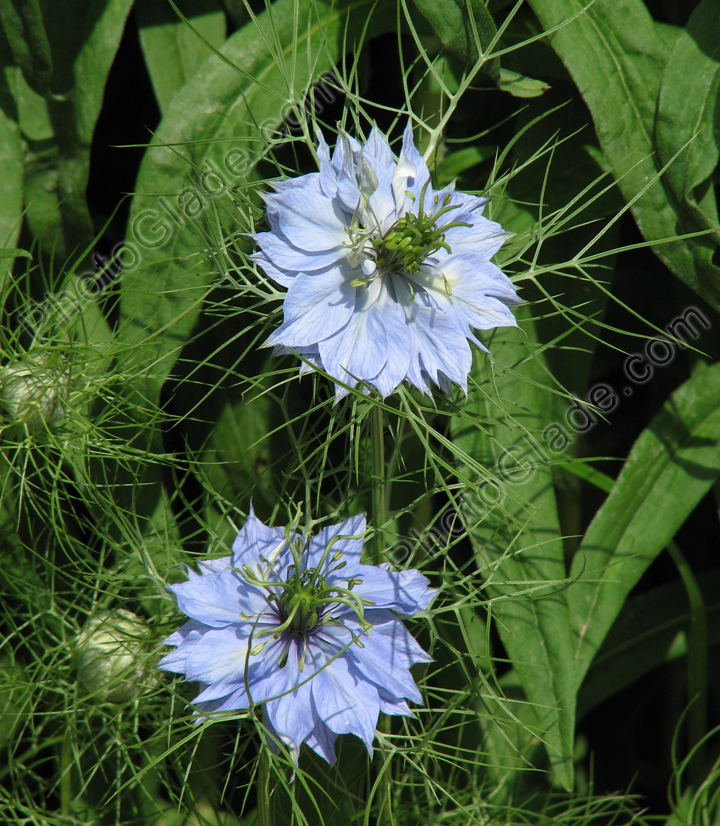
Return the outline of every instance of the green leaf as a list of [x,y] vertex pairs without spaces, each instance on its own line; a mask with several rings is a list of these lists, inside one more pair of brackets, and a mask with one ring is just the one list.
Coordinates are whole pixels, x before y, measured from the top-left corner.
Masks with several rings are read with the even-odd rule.
[[516,97],[525,98],[537,97],[549,90],[550,86],[543,81],[536,80],[517,73],[507,69],[501,69],[498,83],[498,87],[503,91],[508,92]]
[[39,95],[46,96],[50,94],[50,81],[53,69],[52,57],[38,0],[0,0],[0,19],[15,60],[20,67],[29,86]]
[[[223,59],[214,55],[176,95],[141,165],[126,238],[141,262],[124,276],[121,286],[121,340],[130,346],[142,345],[138,353],[154,369],[137,388],[153,404],[198,317],[203,296],[216,270],[205,254],[207,242],[200,231],[204,220],[227,207],[238,222],[237,230],[248,230],[228,192],[243,183],[265,148],[265,135],[275,129],[286,114],[288,100],[301,102],[309,85],[334,65],[347,43],[356,42],[374,5],[373,0],[340,3],[279,0],[227,40],[222,50]],[[394,10],[387,6],[382,14],[376,9],[371,16],[368,36],[395,26]]]
[[637,440],[611,492],[591,523],[573,560],[571,577],[581,577],[567,592],[574,635],[576,680],[580,684],[629,593],[649,565],[668,543],[720,474],[720,363],[699,372],[675,391]]
[[215,48],[220,49],[226,38],[226,16],[219,3],[214,0],[187,0],[177,3],[178,8],[191,24],[192,28],[182,21],[166,0],[139,0],[135,5],[135,13],[137,18],[142,49],[158,103],[163,114],[167,111],[175,93],[189,81],[212,52],[199,35]]
[[696,256],[702,257],[706,267],[710,265],[713,252],[720,238],[717,207],[711,178],[720,158],[720,109],[718,105],[720,90],[720,15],[717,0],[703,0],[694,11],[685,29],[680,31],[663,74],[658,104],[655,136],[661,164],[666,165],[677,155],[665,173],[665,179],[685,232],[713,230],[713,234],[697,240]]
[[16,125],[0,109],[0,245],[4,248],[0,252],[3,260],[10,259],[7,267],[12,267],[12,258],[20,252],[12,248],[17,241],[22,221],[23,198],[22,149],[19,132]]
[[[530,0],[530,5],[546,30],[560,25],[574,14],[578,16],[551,36],[551,44],[567,68],[591,111],[601,148],[611,165],[621,191],[628,202],[643,193],[632,205],[631,210],[643,235],[651,243],[677,238],[677,215],[658,176],[653,135],[656,107],[662,74],[669,57],[668,50],[645,5],[639,0],[597,0],[590,6],[582,0]],[[687,239],[658,244],[652,247],[660,259],[684,282],[715,307],[720,309],[720,274],[703,251],[707,248]]]
[[[431,25],[448,51],[469,65],[475,65],[479,56],[476,34],[482,48],[487,50],[497,33],[497,28],[483,0],[414,0],[416,6]],[[500,61],[496,58],[485,63],[483,70],[498,83],[500,79]]]
[[221,411],[202,457],[202,467],[205,471],[207,485],[212,491],[209,519],[217,538],[231,545],[235,535],[226,518],[230,503],[245,503],[252,500],[255,510],[260,513],[271,512],[276,503],[269,469],[270,459],[270,445],[268,439],[270,428],[270,401],[268,396],[260,393],[261,388],[232,403],[229,399]]
[[439,165],[437,170],[438,180],[441,184],[449,183],[467,170],[494,156],[497,148],[489,146],[472,146],[464,148],[446,156]]
[[[452,421],[453,441],[471,457],[510,481],[497,487],[474,480],[462,502],[479,569],[484,579],[501,637],[519,677],[526,696],[531,703],[559,783],[571,790],[573,783],[573,763],[575,688],[572,639],[567,601],[563,586],[566,575],[552,476],[547,466],[528,465],[528,434],[541,432],[552,418],[553,396],[542,385],[548,380],[541,355],[530,353],[519,330],[505,328],[497,330],[492,341],[492,379],[483,381],[483,371],[478,364],[472,374],[481,387],[472,394],[462,414]],[[529,340],[534,341],[534,327],[525,310],[518,313]]]
[[0,259],[14,259],[15,257],[19,257],[32,258],[31,254],[25,250],[17,248],[2,248],[0,251]]
[[[578,694],[578,719],[602,702],[636,681],[661,664],[687,655],[691,614],[686,589],[679,580],[625,601],[623,607],[593,661]],[[706,606],[708,627],[708,645],[720,644],[720,571],[714,570],[697,576]]]
[[63,258],[73,250],[82,250],[92,242],[94,231],[85,196],[89,171],[90,149],[95,125],[101,110],[106,80],[120,40],[133,0],[68,0],[61,4],[42,0],[41,6],[53,59],[52,89],[59,95],[55,100],[45,101],[28,84],[19,71],[10,72],[10,87],[17,106],[19,126],[29,145],[25,158],[27,221],[32,234],[41,238],[42,248]]

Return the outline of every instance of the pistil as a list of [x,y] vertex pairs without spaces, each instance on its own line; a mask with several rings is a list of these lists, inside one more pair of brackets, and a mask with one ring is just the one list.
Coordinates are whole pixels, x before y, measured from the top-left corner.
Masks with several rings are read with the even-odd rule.
[[[399,275],[407,281],[413,300],[414,291],[411,279],[418,275],[422,264],[430,265],[427,260],[442,248],[450,255],[451,249],[445,239],[445,232],[454,227],[472,227],[466,222],[452,222],[440,227],[437,222],[444,215],[459,208],[460,204],[451,205],[452,195],[446,192],[441,202],[439,196],[434,197],[433,206],[437,211],[431,214],[425,214],[424,201],[430,183],[428,179],[420,194],[417,215],[407,212],[383,235],[371,235],[358,229],[351,236],[355,260],[361,261],[364,277],[353,280],[350,285],[357,288],[367,285],[377,278],[387,274]],[[442,276],[447,294],[452,295],[451,286],[440,269],[434,266]],[[413,198],[412,193],[408,192],[408,197]]]

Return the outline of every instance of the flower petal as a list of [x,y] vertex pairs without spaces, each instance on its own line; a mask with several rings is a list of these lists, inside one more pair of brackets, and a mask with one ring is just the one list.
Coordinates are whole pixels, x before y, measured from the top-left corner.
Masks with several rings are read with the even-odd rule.
[[307,736],[306,741],[307,745],[315,751],[318,755],[326,760],[331,766],[335,766],[336,758],[334,745],[338,735],[328,728],[322,720],[318,719],[316,724],[311,733]]
[[327,667],[315,674],[311,681],[313,702],[319,716],[335,734],[354,734],[363,740],[371,756],[379,712],[379,697],[375,686],[350,672],[349,663],[341,656]]
[[178,673],[184,673],[186,660],[195,646],[201,639],[204,634],[211,629],[207,626],[195,620],[191,620],[183,625],[180,629],[169,636],[163,641],[164,645],[177,646],[176,650],[165,655],[159,662],[157,667],[162,670]]
[[388,353],[388,343],[382,314],[375,305],[383,287],[378,280],[373,280],[370,284],[353,291],[357,293],[354,309],[346,324],[331,336],[326,337],[319,341],[319,351],[325,368],[330,375],[351,386],[355,386],[358,381],[369,381],[377,376],[386,364]]
[[289,272],[314,272],[329,267],[346,256],[346,250],[342,247],[336,247],[326,252],[308,252],[293,246],[279,229],[274,232],[259,233],[251,236],[258,244],[264,254],[276,267]]
[[[403,143],[397,171],[393,177],[393,189],[396,200],[396,210],[399,217],[412,210],[412,205],[418,205],[423,187],[428,184],[426,191],[427,204],[432,203],[432,188],[429,170],[423,157],[415,146],[413,136],[411,120],[408,120],[403,136]],[[402,189],[400,185],[400,168],[409,170]],[[413,194],[414,200],[405,195],[408,190]],[[414,171],[409,173],[410,168]],[[417,215],[417,206],[415,212]]]
[[346,225],[347,215],[322,193],[311,189],[296,187],[273,196],[265,196],[277,210],[279,226],[286,238],[297,248],[311,252],[327,251],[340,248],[347,239]]
[[283,345],[291,349],[313,346],[342,330],[348,323],[353,315],[355,303],[355,290],[350,285],[350,278],[345,268],[340,266],[335,266],[327,271],[311,275],[299,274],[289,289],[284,304],[284,322],[268,339],[266,345]]
[[[357,566],[350,564],[339,572],[336,577],[346,579],[350,576],[363,580],[352,590],[356,595],[372,602],[372,609],[391,609],[406,616],[410,616],[426,609],[437,595],[438,591],[429,587],[429,580],[417,570],[399,571],[389,571],[385,565],[379,566],[362,564]],[[335,574],[330,574],[327,578],[329,583],[335,582]]]
[[[342,552],[344,561],[355,561],[359,562],[364,542],[364,535],[366,531],[366,518],[364,513],[349,518],[341,523],[328,526],[312,538],[309,546],[306,567],[316,567],[322,558],[328,545],[332,544],[327,560],[328,563],[336,552]],[[340,536],[353,538],[335,539]]]
[[259,251],[250,256],[251,260],[255,261],[262,269],[267,276],[282,286],[288,287],[292,284],[297,273],[286,272],[276,267],[263,252]]
[[[422,697],[409,670],[411,665],[431,660],[400,621],[388,611],[368,611],[365,619],[373,625],[362,637],[363,647],[354,646],[350,648],[346,656],[352,664],[352,669],[381,688],[396,700],[407,699],[417,703],[422,703]],[[358,620],[356,633],[362,633],[362,628]]]
[[266,705],[266,713],[269,720],[276,731],[293,742],[298,750],[314,728],[318,721],[315,715],[311,697],[311,680],[275,700],[269,701]]
[[247,654],[247,643],[251,628],[248,622],[242,626],[236,625],[208,630],[193,648],[186,661],[185,670],[187,680],[214,683],[229,678],[242,682]]
[[239,621],[244,606],[239,592],[240,580],[234,572],[226,570],[220,573],[207,575],[181,583],[168,586],[166,588],[175,594],[179,609],[188,616],[209,626],[218,628]]

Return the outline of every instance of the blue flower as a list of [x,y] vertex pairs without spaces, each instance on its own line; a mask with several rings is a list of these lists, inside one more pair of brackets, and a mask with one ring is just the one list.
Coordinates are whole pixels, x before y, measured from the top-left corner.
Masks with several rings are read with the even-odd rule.
[[303,741],[328,762],[335,763],[334,741],[339,734],[356,734],[371,752],[379,713],[413,716],[406,701],[423,702],[409,669],[412,664],[431,660],[395,615],[409,616],[427,608],[435,595],[424,576],[415,570],[392,572],[387,565],[375,566],[360,563],[366,524],[364,514],[326,528],[308,540],[281,528],[267,528],[252,512],[233,544],[233,555],[200,564],[200,575],[189,569],[189,581],[169,587],[189,621],[164,641],[176,649],[161,660],[158,667],[201,683],[201,691],[193,702],[201,713],[242,709],[253,703],[264,703],[266,726],[276,739],[288,747],[296,760]]
[[[265,196],[271,231],[253,235],[261,250],[253,256],[269,277],[288,289],[284,302],[284,321],[266,342],[280,352],[292,351],[304,359],[300,374],[317,367],[351,388],[360,382],[387,397],[405,380],[429,395],[432,381],[446,391],[454,382],[467,391],[467,377],[473,361],[469,341],[486,350],[472,331],[517,325],[509,307],[520,302],[512,282],[491,260],[509,235],[498,224],[481,216],[488,199],[454,191],[454,185],[434,191],[427,166],[416,146],[408,123],[399,160],[395,161],[386,139],[375,126],[363,147],[346,133],[340,135],[332,156],[322,135],[318,133],[320,171],[276,184],[276,192]],[[349,392],[336,383],[336,400]]]

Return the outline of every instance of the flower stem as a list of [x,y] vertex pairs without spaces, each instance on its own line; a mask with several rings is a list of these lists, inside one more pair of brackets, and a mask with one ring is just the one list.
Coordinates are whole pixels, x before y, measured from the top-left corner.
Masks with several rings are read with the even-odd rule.
[[60,773],[61,807],[61,813],[63,817],[69,816],[72,797],[72,777],[71,773],[72,751],[72,743],[70,726],[69,725],[64,734],[61,754]]
[[[372,563],[377,565],[385,561],[385,538],[384,527],[387,523],[386,468],[384,450],[383,409],[377,404],[371,413],[371,472],[373,481],[371,522],[375,531],[372,546]],[[385,748],[381,745],[382,764],[385,768],[379,790],[379,807],[378,826],[384,826],[393,822],[391,788],[392,780],[390,766],[386,764]],[[391,730],[391,720],[387,715],[381,715],[377,728],[384,734],[389,734]]]
[[381,406],[375,406],[372,411],[371,418],[371,473],[373,482],[372,495],[372,524],[374,531],[372,546],[372,563],[376,565],[384,561],[385,542],[384,529],[387,519],[385,490],[386,486],[385,476],[386,472],[384,450],[383,413]]
[[261,747],[260,763],[258,779],[258,796],[259,826],[273,826],[269,794],[269,759],[267,747]]

